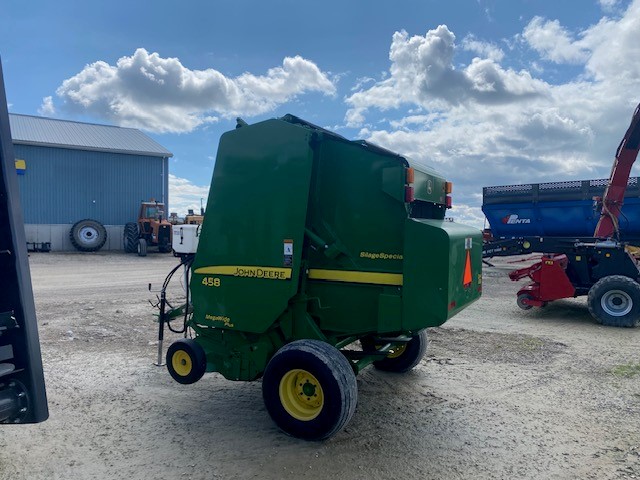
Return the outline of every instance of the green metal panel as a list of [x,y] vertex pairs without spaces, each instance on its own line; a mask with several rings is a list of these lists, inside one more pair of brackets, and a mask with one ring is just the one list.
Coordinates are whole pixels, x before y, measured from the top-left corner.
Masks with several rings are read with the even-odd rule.
[[[336,334],[359,334],[393,329],[394,322],[378,322],[379,318],[387,319],[388,301],[382,300],[383,306],[379,307],[380,298],[389,288],[399,295],[400,287],[352,281],[370,272],[398,274],[402,273],[403,223],[408,211],[404,202],[405,171],[408,164],[404,158],[357,142],[350,142],[326,136],[321,138],[316,149],[316,158],[307,228],[322,239],[329,248],[309,249],[307,257],[311,276],[307,282],[306,295],[318,299],[318,307],[312,310],[322,330]],[[312,278],[315,271],[325,271],[333,280],[320,280]]]
[[366,333],[383,332],[392,332],[400,330],[401,309],[389,315],[393,308],[393,300],[388,299],[394,292],[399,299],[401,287],[384,287],[379,285],[363,284],[335,281],[308,281],[307,295],[318,300],[317,304],[311,306],[311,312],[318,320],[319,325],[322,330],[334,335],[361,335]]
[[408,165],[404,158],[383,153],[358,143],[335,139],[329,136],[321,137],[316,149],[315,169],[310,198],[307,228],[324,240],[337,254],[329,255],[321,249],[309,250],[309,268],[322,268],[380,272],[401,272],[402,239],[400,234],[407,212],[403,196],[393,195],[388,176],[397,180],[397,190],[404,190],[405,169]]
[[411,164],[415,171],[414,192],[414,197],[417,199],[435,203],[444,204],[445,202],[445,179],[434,170],[426,167]]
[[[407,219],[405,225],[405,259],[403,273],[403,329],[413,330],[430,326],[438,326],[480,297],[482,280],[482,236],[479,230],[452,222],[440,220]],[[471,282],[465,286],[464,279],[467,254],[469,253]]]
[[[310,131],[279,120],[270,120],[252,126],[239,128],[223,135],[219,147],[215,169],[197,254],[193,265],[192,292],[194,303],[194,322],[201,325],[238,330],[244,332],[261,333],[271,326],[287,307],[289,299],[297,294],[313,153],[309,149]],[[285,248],[291,248],[291,255],[287,255]]]

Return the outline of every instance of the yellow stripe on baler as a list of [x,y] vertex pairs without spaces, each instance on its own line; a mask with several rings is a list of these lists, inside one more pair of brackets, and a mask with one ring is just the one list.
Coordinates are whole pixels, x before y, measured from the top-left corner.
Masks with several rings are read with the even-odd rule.
[[403,274],[374,272],[352,271],[316,269],[309,269],[307,278],[315,280],[322,280],[352,283],[361,283],[400,286],[403,284]]

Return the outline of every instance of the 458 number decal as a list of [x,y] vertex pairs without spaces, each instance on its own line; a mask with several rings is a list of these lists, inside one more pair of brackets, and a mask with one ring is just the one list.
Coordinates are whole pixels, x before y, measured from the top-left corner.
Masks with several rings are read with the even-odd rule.
[[202,279],[202,285],[209,287],[220,287],[221,283],[221,282],[220,278],[214,277],[209,277],[207,276]]

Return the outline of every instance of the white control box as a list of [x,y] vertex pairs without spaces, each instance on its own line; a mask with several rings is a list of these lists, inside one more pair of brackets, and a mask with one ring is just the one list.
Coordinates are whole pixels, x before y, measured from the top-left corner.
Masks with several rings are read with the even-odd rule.
[[184,225],[172,225],[172,249],[178,254],[192,254],[196,253],[199,241],[199,237],[201,228],[201,225],[191,225],[188,224]]

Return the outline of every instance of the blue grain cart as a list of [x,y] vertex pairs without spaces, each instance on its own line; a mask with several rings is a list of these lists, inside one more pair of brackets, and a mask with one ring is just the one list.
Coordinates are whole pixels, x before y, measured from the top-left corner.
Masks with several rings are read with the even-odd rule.
[[[496,238],[529,237],[593,237],[596,225],[600,217],[600,209],[594,197],[603,197],[608,179],[592,180],[555,182],[547,183],[484,187],[482,209],[490,225],[492,236]],[[640,241],[640,187],[637,176],[629,179],[619,223],[621,241]]]

